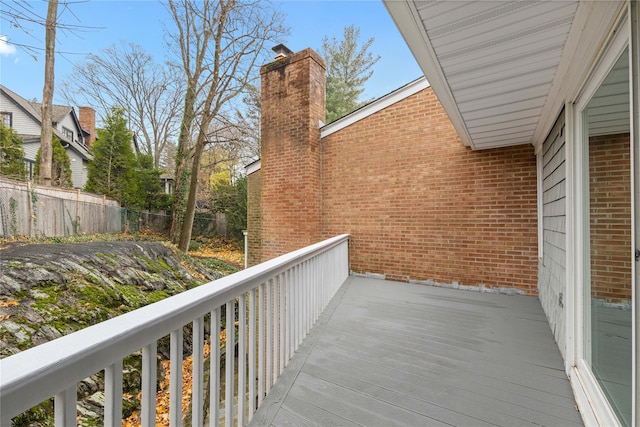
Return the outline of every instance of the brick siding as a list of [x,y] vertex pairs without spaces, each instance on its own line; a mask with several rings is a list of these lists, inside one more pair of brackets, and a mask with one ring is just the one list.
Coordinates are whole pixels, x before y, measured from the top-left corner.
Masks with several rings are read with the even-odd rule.
[[590,207],[591,277],[591,295],[593,299],[614,303],[631,302],[632,269],[630,249],[632,245],[631,238],[631,179],[630,138],[629,134],[592,137],[589,142]]
[[472,152],[463,145],[433,91],[428,88],[323,139],[322,175],[323,179],[322,221],[323,237],[344,233],[351,233],[351,269],[357,272],[381,273],[394,280],[432,280],[449,283],[456,281],[463,285],[495,287],[515,287],[531,295],[536,293],[537,264],[536,164],[533,146],[520,146]]
[[319,147],[320,133],[318,123],[325,120],[325,62],[309,48],[293,55],[261,67],[261,94],[262,104],[261,125],[262,129],[261,154],[262,190],[262,257],[263,261],[319,241],[320,237],[320,156]]
[[[261,178],[249,180],[250,206],[262,205],[261,233],[252,226],[257,220],[249,220],[250,244],[251,259],[263,261],[334,235],[351,233],[350,262],[352,271],[381,273],[394,280],[433,280],[450,283],[456,281],[463,285],[516,288],[535,295],[537,276],[536,163],[532,146],[521,146],[473,152],[463,145],[433,91],[428,88],[328,136],[320,142],[318,121],[324,119],[324,62],[312,51],[306,50],[262,68],[262,129]],[[254,186],[255,181],[261,184],[261,191]]]

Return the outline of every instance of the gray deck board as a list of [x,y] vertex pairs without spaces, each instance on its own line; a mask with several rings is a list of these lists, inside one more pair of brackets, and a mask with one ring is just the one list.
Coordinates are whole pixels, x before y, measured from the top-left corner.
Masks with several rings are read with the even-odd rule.
[[355,277],[350,277],[341,288],[292,359],[253,419],[251,425],[300,426],[349,425],[374,426],[406,425],[505,426],[522,425],[573,426],[582,425],[560,355],[537,298],[488,294]]

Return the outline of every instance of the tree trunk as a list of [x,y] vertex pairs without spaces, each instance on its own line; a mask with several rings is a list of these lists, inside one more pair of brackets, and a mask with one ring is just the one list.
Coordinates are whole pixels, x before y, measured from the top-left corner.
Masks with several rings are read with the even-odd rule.
[[200,168],[200,164],[205,145],[205,141],[198,141],[196,145],[193,160],[189,190],[185,213],[182,226],[178,248],[183,252],[187,252],[191,237],[194,220],[197,196],[198,178],[198,173]]
[[182,122],[176,155],[175,163],[175,180],[172,209],[172,218],[170,232],[170,237],[173,243],[177,244],[180,240],[181,229],[182,225],[182,215],[184,211],[184,196],[186,192],[185,184],[188,178],[188,157],[191,126],[195,115],[193,109],[195,101],[195,92],[190,85],[185,94],[185,110]]
[[47,186],[52,186],[52,102],[54,86],[55,39],[56,35],[58,0],[49,0],[46,24],[45,70],[43,96],[41,114],[42,118],[41,127],[41,150],[39,170],[40,184]]

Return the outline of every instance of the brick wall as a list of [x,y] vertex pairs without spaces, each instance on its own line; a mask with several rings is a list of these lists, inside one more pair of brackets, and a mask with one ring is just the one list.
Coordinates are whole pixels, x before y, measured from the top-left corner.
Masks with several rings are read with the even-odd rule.
[[262,67],[262,127],[261,178],[249,178],[250,197],[260,201],[262,208],[260,232],[249,222],[251,260],[265,260],[338,234],[351,233],[350,262],[353,271],[381,273],[394,280],[429,280],[475,286],[519,288],[529,294],[536,293],[537,268],[536,162],[532,146],[523,146],[474,152],[464,147],[432,89],[426,89],[320,140],[318,121],[324,119],[324,63],[312,50],[306,50]]
[[631,301],[632,270],[630,249],[632,245],[631,238],[631,189],[630,134],[591,137],[589,142],[590,208],[590,223],[591,295],[593,299],[615,303]]
[[262,67],[261,72],[262,110],[261,121],[262,133],[261,152],[262,178],[262,261],[320,241],[320,181],[319,122],[325,120],[325,63],[312,49],[307,49]]
[[261,203],[262,181],[262,172],[259,170],[252,173],[247,176],[247,210],[248,250],[248,265],[252,266],[262,262],[262,208]]
[[325,138],[322,142],[322,222],[323,238],[342,233],[351,233],[351,269],[357,272],[384,273],[389,280],[434,280],[448,283],[456,281],[464,285],[484,285],[488,287],[515,287],[529,294],[536,294],[537,264],[536,164],[532,146],[522,146],[473,152],[463,145],[433,91],[429,88]]
[[78,119],[81,127],[90,133],[86,141],[87,146],[91,146],[95,142],[96,138],[96,121],[95,116],[96,114],[94,109],[90,107],[84,106],[80,106],[78,109]]

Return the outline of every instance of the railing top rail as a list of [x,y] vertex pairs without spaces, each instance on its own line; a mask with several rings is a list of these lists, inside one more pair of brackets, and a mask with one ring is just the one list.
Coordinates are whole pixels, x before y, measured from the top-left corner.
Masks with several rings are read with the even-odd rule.
[[16,415],[108,366],[117,360],[168,334],[179,325],[184,325],[241,294],[254,288],[269,279],[318,254],[326,251],[348,240],[349,235],[343,234],[281,256],[155,303],[89,327],[0,360],[0,412],[3,420]]

